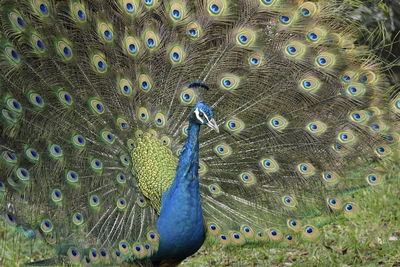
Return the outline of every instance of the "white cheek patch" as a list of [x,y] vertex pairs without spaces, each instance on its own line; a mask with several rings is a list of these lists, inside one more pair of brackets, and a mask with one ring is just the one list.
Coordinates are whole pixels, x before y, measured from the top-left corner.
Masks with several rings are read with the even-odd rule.
[[203,113],[207,123],[208,122],[210,121],[206,113]]
[[198,108],[196,108],[194,112],[198,120],[202,123],[204,123],[203,119],[199,116],[199,112],[200,113]]

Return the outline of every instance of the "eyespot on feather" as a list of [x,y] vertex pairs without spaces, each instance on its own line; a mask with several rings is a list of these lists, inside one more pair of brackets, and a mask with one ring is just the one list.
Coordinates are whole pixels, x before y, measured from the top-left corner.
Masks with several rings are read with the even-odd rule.
[[150,91],[152,91],[151,90],[153,86],[152,82],[150,78],[147,74],[140,74],[138,78],[138,84],[141,90],[146,93]]
[[327,31],[320,27],[314,27],[310,29],[309,29],[306,34],[306,40],[310,42],[315,44],[320,43],[324,41],[327,34]]
[[40,158],[40,154],[33,148],[26,148],[25,151],[25,156],[30,162],[35,164],[35,163],[39,162]]
[[43,220],[40,225],[40,230],[44,232],[44,233],[48,233],[52,231],[53,231],[54,227],[53,228],[53,224],[50,220],[46,219],[47,220]]
[[257,183],[256,177],[255,176],[252,172],[248,171],[238,174],[241,181],[244,185],[253,185]]
[[297,171],[302,175],[306,177],[311,176],[315,174],[315,168],[312,164],[307,162],[304,162],[297,165]]
[[116,125],[118,126],[121,131],[127,130],[129,126],[127,120],[123,117],[118,117],[116,121]]
[[226,90],[233,90],[237,88],[239,86],[240,82],[240,78],[237,76],[233,74],[224,74],[220,79],[220,88]]
[[281,26],[287,27],[293,24],[296,19],[296,15],[291,13],[282,13],[284,14],[279,15],[278,21]]
[[296,219],[288,219],[287,221],[287,225],[289,228],[290,229],[296,232],[299,232],[301,229],[301,221]]
[[333,185],[337,184],[340,180],[341,178],[336,172],[332,171],[327,171],[322,173],[322,177],[323,181],[327,184]]
[[21,61],[21,57],[17,50],[12,46],[10,45],[6,45],[3,51],[4,51],[4,55],[5,55],[7,60],[12,66],[17,67],[20,65]]
[[285,129],[288,125],[288,121],[282,116],[280,115],[276,115],[269,119],[268,124],[269,128],[277,131],[281,131]]
[[340,78],[343,83],[347,83],[354,82],[357,74],[356,73],[355,71],[350,70],[346,70],[340,77]]
[[208,169],[207,164],[202,160],[200,160],[199,163],[199,169],[198,171],[200,176],[203,176],[207,173]]
[[325,133],[327,129],[327,125],[320,121],[312,121],[307,125],[306,130],[310,133],[314,135],[319,136]]
[[143,36],[144,42],[148,50],[149,49],[151,51],[155,50],[159,47],[160,43],[160,38],[158,34],[151,30],[145,30]]
[[143,122],[147,122],[149,119],[149,115],[148,110],[144,107],[140,107],[137,111],[137,117],[139,120],[139,121]]
[[41,17],[48,17],[50,14],[50,7],[48,1],[42,0],[31,0],[31,3],[33,8],[36,13],[37,14]]
[[16,32],[21,32],[25,31],[26,27],[26,23],[24,19],[20,13],[18,11],[14,10],[8,14],[9,23],[10,22]]
[[74,102],[73,98],[70,93],[63,89],[64,88],[59,88],[56,92],[56,96],[57,98],[63,106],[67,107],[71,107],[72,106]]
[[198,22],[190,22],[186,27],[186,32],[189,38],[193,40],[196,40],[202,37],[203,35],[203,30],[201,26]]
[[67,255],[69,259],[72,263],[79,263],[81,260],[81,256],[80,252],[76,249],[72,247],[70,247],[67,251]]
[[297,244],[297,236],[292,234],[289,234],[285,235],[283,239],[285,243],[292,246]]
[[89,254],[89,258],[91,262],[91,263],[96,264],[100,263],[102,259],[99,252],[94,248],[91,248],[88,254]]
[[98,99],[94,98],[90,98],[88,101],[88,104],[91,111],[94,115],[101,115],[105,113],[105,107],[103,103]]
[[307,51],[307,47],[303,43],[296,41],[290,41],[287,46],[284,47],[284,52],[289,58],[293,58],[300,59],[304,56]]
[[96,195],[91,195],[89,198],[89,204],[91,208],[98,208],[100,204],[100,198]]
[[359,110],[351,112],[349,116],[349,120],[358,124],[365,124],[369,121],[370,117],[367,111],[363,110]]
[[134,16],[138,13],[139,5],[139,1],[137,0],[119,0],[120,9],[123,10],[126,15],[130,16]]
[[189,88],[182,91],[179,98],[181,103],[185,105],[190,105],[194,104],[197,100],[197,95],[195,90]]
[[160,138],[161,142],[164,146],[170,147],[171,145],[171,138],[168,136],[165,135]]
[[257,37],[257,35],[255,31],[251,29],[245,28],[240,28],[242,29],[238,29],[238,30],[235,37],[236,41],[236,45],[244,47],[251,47],[255,44]]
[[303,237],[309,240],[313,240],[319,237],[319,232],[318,228],[314,226],[309,224],[304,226],[303,229],[302,233]]
[[275,160],[272,158],[264,158],[260,160],[260,164],[264,171],[265,170],[267,172],[277,172],[279,169],[279,165],[276,160]]
[[84,149],[86,145],[86,139],[82,136],[78,134],[74,134],[73,136],[72,134],[71,141],[72,143],[75,148],[80,149]]
[[100,131],[99,136],[101,140],[102,141],[106,144],[108,145],[112,145],[115,141],[115,135],[110,131],[106,129],[104,129]]
[[6,107],[11,111],[17,114],[21,114],[21,113],[23,110],[23,108],[21,104],[17,99],[11,97],[7,97],[9,98],[6,98],[5,103]]
[[254,234],[255,234],[252,228],[248,225],[243,224],[240,228],[241,233],[244,235],[245,239],[250,239],[250,240],[254,238]]
[[265,231],[257,231],[255,236],[258,241],[267,241],[268,239],[268,235],[263,232]]
[[93,70],[97,73],[102,74],[106,73],[108,70],[108,66],[103,53],[97,52],[98,53],[94,53],[90,58]]
[[327,205],[334,210],[338,210],[342,208],[342,200],[340,198],[336,197],[327,197],[326,200]]
[[387,145],[383,144],[376,146],[374,150],[375,153],[378,157],[383,158],[388,156],[392,153],[392,149]]
[[245,239],[243,235],[239,232],[237,232],[231,231],[230,233],[229,231],[229,235],[228,233],[230,239],[232,243],[239,245],[243,244],[245,243]]
[[103,168],[103,162],[96,158],[92,158],[94,159],[91,159],[89,163],[90,163],[90,167],[92,171],[99,173],[102,172]]
[[248,63],[250,67],[254,67],[256,68],[261,66],[263,62],[263,54],[260,52],[256,52],[258,53],[253,53],[249,54],[248,61]]
[[61,58],[62,60],[66,61],[70,61],[73,57],[74,55],[72,47],[70,43],[65,39],[61,39],[55,42],[57,43],[55,44],[57,53]]
[[141,50],[141,44],[138,39],[132,36],[126,36],[122,42],[123,42],[123,46],[125,50],[125,51],[129,56],[133,56],[134,57],[138,55]]
[[337,139],[340,143],[347,144],[354,144],[356,141],[356,137],[352,130],[345,130],[347,131],[340,132],[337,137]]
[[363,96],[366,92],[366,88],[363,84],[359,84],[353,83],[347,86],[345,91],[348,96],[351,97],[358,97]]
[[64,155],[62,148],[59,145],[55,144],[49,144],[47,149],[48,151],[49,156],[53,159],[58,160],[62,159]]
[[244,130],[245,126],[244,122],[241,120],[237,118],[229,118],[225,124],[225,129],[230,132],[234,134],[238,134]]
[[124,153],[121,153],[119,156],[120,162],[122,166],[127,168],[128,167],[129,167],[131,163],[130,160],[130,156]]
[[229,236],[223,233],[222,233],[217,236],[217,240],[223,245],[227,245],[231,243]]
[[315,63],[317,67],[324,68],[329,68],[335,66],[336,62],[336,56],[330,53],[325,52],[320,54],[315,58]]
[[333,150],[339,154],[344,155],[348,153],[348,149],[342,144],[336,143],[331,146]]
[[267,229],[265,232],[267,233],[268,237],[271,241],[280,241],[282,239],[282,235],[283,236],[281,231],[275,228],[270,228],[272,229]]
[[79,213],[74,213],[72,216],[72,221],[75,226],[81,226],[84,222],[84,218],[82,214],[78,212]]
[[124,96],[129,97],[133,95],[133,86],[132,81],[126,78],[119,78],[117,81],[117,88],[119,88],[119,92]]
[[208,186],[208,188],[210,192],[214,197],[218,196],[222,194],[222,190],[220,186],[217,184],[212,184]]
[[169,52],[169,59],[172,64],[180,64],[184,62],[186,57],[186,54],[182,46],[178,45],[176,45],[172,47]]
[[44,42],[42,38],[39,34],[35,33],[33,33],[30,38],[31,46],[33,49],[37,54],[41,54],[45,52],[46,51],[46,47]]
[[104,22],[99,22],[97,26],[97,29],[99,37],[104,41],[108,43],[112,42],[114,39],[114,32],[111,24]]
[[71,16],[75,22],[81,23],[82,24],[87,22],[87,18],[88,18],[85,6],[82,3],[78,2],[71,2],[70,6],[70,10]]
[[305,3],[301,4],[298,10],[299,10],[299,14],[304,18],[310,18],[314,16],[317,13],[318,9],[317,4],[313,2],[303,2]]
[[271,7],[276,6],[282,1],[280,0],[259,0],[261,5],[259,6],[264,7]]
[[139,207],[143,208],[147,206],[147,202],[145,198],[141,196],[139,196],[136,201],[136,203]]
[[296,207],[297,203],[296,199],[292,196],[288,195],[286,195],[282,197],[282,203],[287,207],[292,208]]
[[44,100],[40,95],[33,91],[28,91],[27,96],[28,99],[31,104],[36,108],[40,110],[44,108],[45,106],[45,102]]
[[363,83],[364,84],[373,84],[377,82],[378,80],[378,76],[374,71],[370,70],[364,70],[366,71],[362,71],[359,75],[359,82]]
[[147,9],[152,9],[158,6],[159,4],[159,0],[143,0],[144,4]]
[[155,231],[149,231],[147,234],[147,240],[152,243],[158,243],[159,241],[159,236],[157,232]]
[[343,213],[347,216],[352,216],[358,213],[359,209],[359,208],[355,203],[351,202],[346,202],[345,204],[344,202],[343,209]]
[[65,178],[69,184],[74,185],[76,185],[79,181],[79,174],[77,172],[70,170],[66,171],[65,172]]
[[158,127],[165,127],[166,125],[166,119],[164,114],[160,112],[156,113],[154,120],[155,125]]
[[214,148],[214,151],[219,157],[223,159],[226,158],[232,154],[232,147],[225,143],[219,143],[221,144],[217,144]]
[[63,196],[61,190],[57,189],[53,189],[50,194],[50,196],[51,200],[55,203],[58,203],[62,201],[63,200]]
[[206,3],[207,6],[206,6],[208,13],[211,17],[216,17],[221,16],[226,14],[228,9],[228,5],[226,0],[208,0]]
[[179,22],[183,21],[187,16],[187,12],[186,8],[185,3],[184,1],[180,1],[174,0],[170,2],[169,12],[169,16],[172,21],[176,23]]

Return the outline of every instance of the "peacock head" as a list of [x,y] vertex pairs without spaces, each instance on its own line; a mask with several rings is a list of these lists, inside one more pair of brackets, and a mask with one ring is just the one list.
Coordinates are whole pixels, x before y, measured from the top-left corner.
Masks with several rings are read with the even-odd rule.
[[219,129],[217,124],[214,118],[214,116],[213,112],[210,107],[203,102],[198,102],[193,109],[190,118],[191,121],[201,125],[206,125],[210,127],[212,129],[219,133]]

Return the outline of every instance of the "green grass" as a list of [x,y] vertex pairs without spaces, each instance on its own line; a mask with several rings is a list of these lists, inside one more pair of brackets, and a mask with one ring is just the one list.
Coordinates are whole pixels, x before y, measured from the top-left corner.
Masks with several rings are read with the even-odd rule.
[[204,247],[196,254],[183,262],[181,266],[312,266],[339,266],[343,267],[352,266],[400,266],[400,188],[398,179],[391,183],[380,185],[372,190],[367,190],[357,193],[361,195],[360,212],[354,217],[350,219],[342,217],[333,223],[323,227],[324,237],[315,242],[304,242],[291,247],[279,247],[278,245],[269,243],[258,247],[233,247],[223,248],[219,246]]
[[[356,193],[361,202],[359,213],[351,219],[340,217],[336,221],[322,228],[323,237],[314,242],[300,242],[297,246],[283,247],[275,243],[268,243],[261,246],[237,247],[224,247],[217,245],[205,246],[197,253],[183,262],[181,266],[325,266],[338,266],[342,267],[355,266],[400,266],[400,191],[399,180],[396,176],[391,183],[385,183],[368,190],[364,190]],[[54,252],[39,240],[29,240],[4,225],[0,225],[0,266],[15,266],[35,260],[48,259]]]

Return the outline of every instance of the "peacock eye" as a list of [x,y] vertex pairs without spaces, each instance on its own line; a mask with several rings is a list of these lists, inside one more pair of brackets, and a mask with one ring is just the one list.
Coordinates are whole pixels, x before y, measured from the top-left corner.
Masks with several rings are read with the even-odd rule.
[[200,117],[204,117],[204,113],[200,112],[199,115]]

